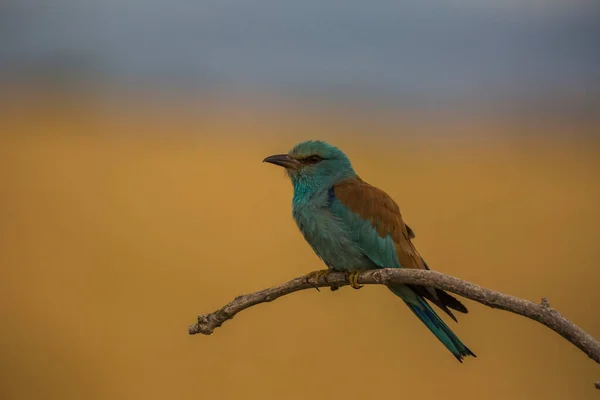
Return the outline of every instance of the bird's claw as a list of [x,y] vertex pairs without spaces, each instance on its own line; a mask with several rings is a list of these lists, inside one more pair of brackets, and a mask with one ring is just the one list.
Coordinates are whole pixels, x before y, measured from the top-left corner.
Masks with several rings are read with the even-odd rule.
[[359,289],[363,287],[363,285],[358,284],[358,278],[361,272],[362,271],[359,270],[355,271],[347,271],[345,272],[345,276],[349,283],[351,287],[358,290]]
[[331,271],[329,270],[318,270],[309,273],[306,275],[306,279],[307,283],[311,283],[311,279],[313,284],[318,290],[319,290],[318,286],[320,277],[321,278],[322,276],[328,284],[327,278]]

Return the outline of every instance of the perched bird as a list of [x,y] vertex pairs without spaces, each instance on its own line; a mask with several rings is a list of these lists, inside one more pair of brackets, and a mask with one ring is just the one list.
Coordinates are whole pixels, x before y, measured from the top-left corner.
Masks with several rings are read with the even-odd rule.
[[[306,141],[296,145],[289,153],[267,157],[262,161],[284,167],[294,186],[293,205],[293,216],[306,241],[327,266],[327,270],[316,271],[311,274],[316,280],[332,271],[344,272],[353,288],[358,289],[357,277],[361,270],[380,268],[405,268],[430,269],[410,241],[416,236],[403,221],[399,208],[392,198],[383,191],[363,181],[355,172],[348,157],[338,148],[322,141]],[[444,291],[430,287],[398,284],[388,286],[391,291],[402,299],[411,310],[461,363],[464,356],[476,356],[460,340],[435,312],[426,300],[432,302],[456,321],[451,309],[464,313],[469,312],[462,303]]]

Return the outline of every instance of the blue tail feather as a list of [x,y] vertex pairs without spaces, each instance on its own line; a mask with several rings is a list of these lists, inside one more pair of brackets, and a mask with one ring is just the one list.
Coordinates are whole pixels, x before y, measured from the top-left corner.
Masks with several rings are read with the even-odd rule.
[[470,356],[477,357],[474,353],[462,343],[460,339],[454,333],[435,312],[429,304],[421,297],[405,286],[396,286],[389,289],[395,294],[402,298],[411,310],[445,346],[457,359],[458,361],[462,362],[463,357]]

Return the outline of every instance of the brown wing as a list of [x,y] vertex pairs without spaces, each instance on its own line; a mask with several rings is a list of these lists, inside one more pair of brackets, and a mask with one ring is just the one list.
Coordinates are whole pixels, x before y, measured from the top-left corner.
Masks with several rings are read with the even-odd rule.
[[345,206],[365,220],[369,220],[380,236],[384,238],[389,235],[395,243],[397,253],[400,264],[404,267],[409,268],[426,269],[425,264],[410,240],[414,235],[408,226],[404,223],[398,206],[390,196],[382,190],[375,187],[363,181],[359,178],[344,181],[334,187],[334,194]]
[[[367,183],[358,177],[344,181],[334,186],[335,197],[351,210],[365,220],[369,220],[371,224],[382,238],[390,236],[394,242],[398,259],[403,268],[429,269],[423,259],[419,254],[411,241],[415,236],[413,231],[403,222],[399,207],[389,195],[382,190]],[[437,305],[455,320],[456,319],[448,307],[460,312],[466,313],[467,309],[455,298],[441,290],[430,287],[411,286],[417,293]]]

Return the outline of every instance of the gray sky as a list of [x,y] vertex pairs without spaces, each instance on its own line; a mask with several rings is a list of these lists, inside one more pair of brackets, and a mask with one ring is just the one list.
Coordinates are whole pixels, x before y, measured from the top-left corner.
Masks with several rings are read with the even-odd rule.
[[435,98],[492,93],[502,96],[568,91],[573,92],[596,91],[600,86],[600,1],[527,0],[329,1],[304,0],[300,2],[223,0],[203,1],[182,0],[36,1],[4,0],[0,6],[0,79],[26,79],[39,76],[63,81],[89,79],[148,85],[174,85],[203,88],[248,89],[305,93],[371,93],[390,96],[417,96]]

